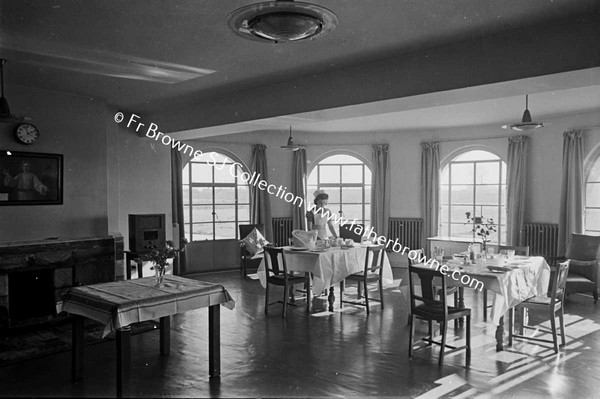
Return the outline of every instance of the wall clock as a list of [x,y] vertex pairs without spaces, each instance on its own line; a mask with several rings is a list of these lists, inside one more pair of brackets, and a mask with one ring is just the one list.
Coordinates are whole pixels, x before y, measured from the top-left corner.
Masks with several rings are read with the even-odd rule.
[[17,141],[23,144],[30,145],[34,143],[38,140],[40,136],[40,132],[34,125],[27,123],[22,123],[17,126],[15,130],[15,137]]

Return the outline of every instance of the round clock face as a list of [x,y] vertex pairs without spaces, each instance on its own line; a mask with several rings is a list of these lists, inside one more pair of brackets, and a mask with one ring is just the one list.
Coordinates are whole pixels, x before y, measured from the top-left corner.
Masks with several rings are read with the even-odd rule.
[[20,142],[24,144],[32,144],[38,140],[40,135],[39,131],[34,125],[30,124],[21,124],[16,127],[15,133],[16,139]]

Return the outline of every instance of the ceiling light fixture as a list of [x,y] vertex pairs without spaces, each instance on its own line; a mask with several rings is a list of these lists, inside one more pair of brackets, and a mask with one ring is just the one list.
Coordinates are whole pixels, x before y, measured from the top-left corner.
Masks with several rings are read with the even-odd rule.
[[6,59],[0,59],[0,86],[1,90],[0,105],[0,123],[15,123],[24,121],[28,121],[33,120],[29,117],[11,114],[9,105],[4,95],[4,87],[3,70]]
[[294,42],[309,39],[315,39],[326,34],[337,27],[337,18],[334,13],[325,8],[312,4],[290,0],[276,0],[249,5],[233,11],[227,18],[228,25],[236,34],[252,40],[275,43],[288,42]]
[[287,145],[280,147],[283,149],[294,151],[301,150],[299,149],[307,148],[303,145],[294,144],[294,141],[292,135],[292,128],[290,125],[290,132],[289,137],[287,143]]
[[531,130],[543,127],[543,123],[539,122],[533,122],[530,112],[528,109],[528,95],[526,95],[526,108],[523,114],[522,121],[521,123],[509,125],[503,125],[502,128],[505,129],[511,129],[516,131],[520,131]]

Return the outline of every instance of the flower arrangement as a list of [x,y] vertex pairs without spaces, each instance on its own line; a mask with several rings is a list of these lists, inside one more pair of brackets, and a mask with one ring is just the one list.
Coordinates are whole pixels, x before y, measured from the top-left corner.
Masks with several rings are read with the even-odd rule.
[[168,240],[165,244],[165,248],[161,250],[155,249],[150,252],[150,253],[142,255],[137,259],[140,261],[149,261],[153,262],[152,270],[154,270],[156,275],[157,283],[161,283],[164,275],[166,271],[168,264],[168,259],[174,258],[177,254],[184,251],[187,241],[184,237],[181,241],[180,249],[175,249],[172,241]]
[[491,241],[490,234],[497,231],[496,224],[492,218],[485,218],[485,220],[483,216],[471,216],[471,212],[466,212],[467,222],[468,223],[472,224],[473,242],[475,239],[475,235],[481,237],[484,251],[487,245],[487,242]]

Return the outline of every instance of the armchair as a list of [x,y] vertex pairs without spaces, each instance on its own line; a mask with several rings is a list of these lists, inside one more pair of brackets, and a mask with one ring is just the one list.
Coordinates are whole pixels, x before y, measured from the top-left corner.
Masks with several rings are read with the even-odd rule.
[[595,236],[572,233],[567,246],[566,259],[570,259],[569,271],[566,282],[566,293],[581,293],[583,292],[592,293],[595,304],[598,300],[598,271],[600,267],[600,236]]
[[[244,244],[240,242],[240,271],[244,279],[247,275],[247,269],[258,269],[259,266],[262,259],[261,257],[256,258],[249,252]],[[261,224],[248,224],[246,225],[239,225],[239,237],[241,241],[252,232],[255,227],[264,235],[264,226]]]

